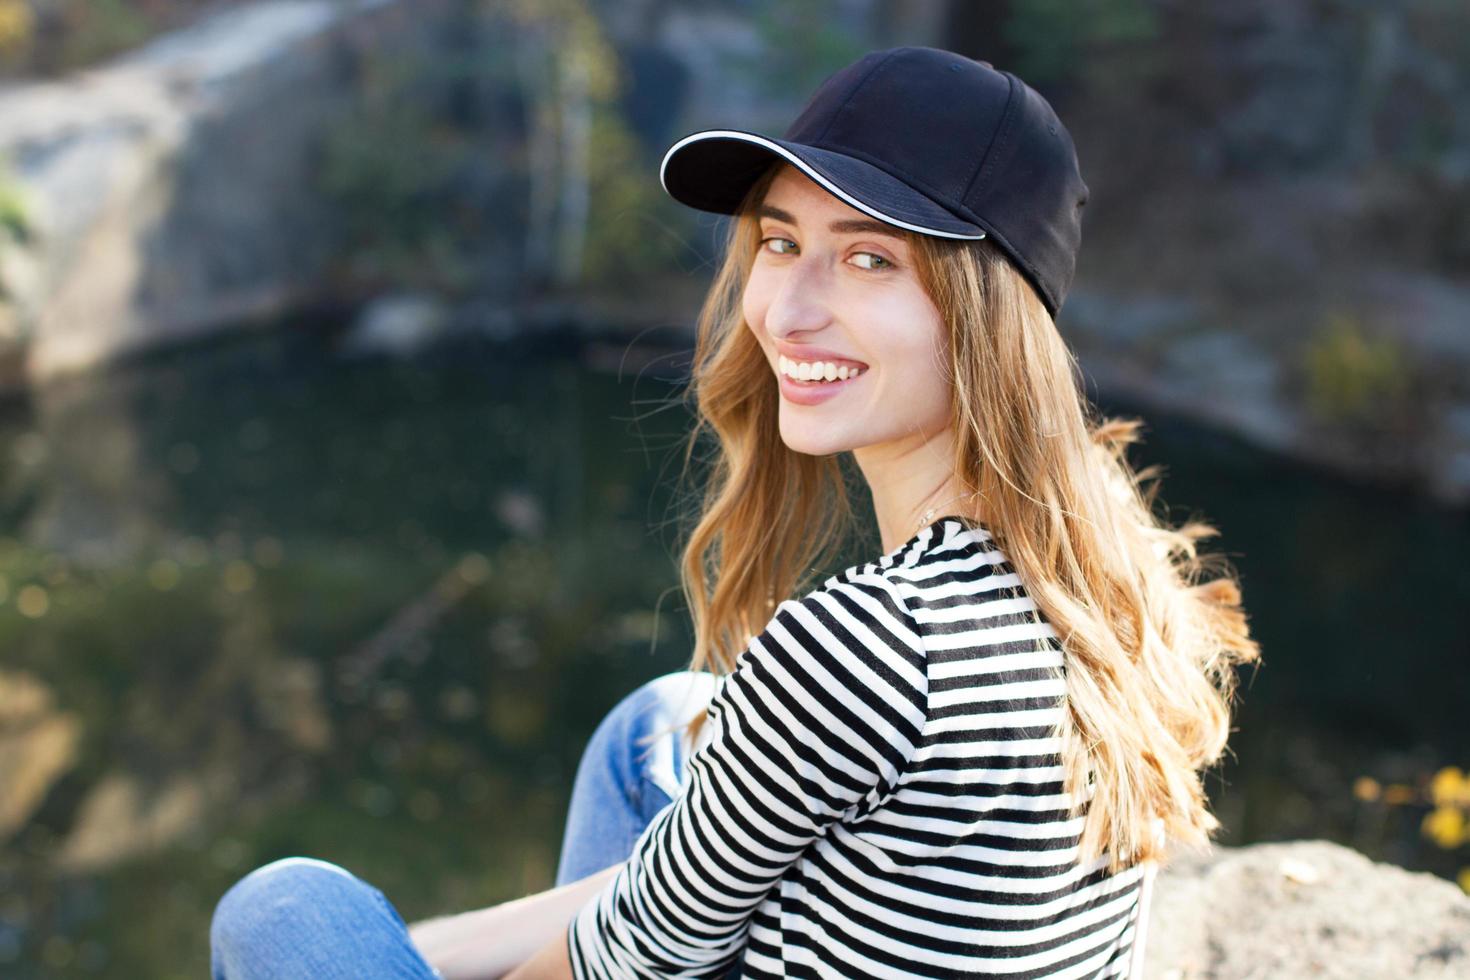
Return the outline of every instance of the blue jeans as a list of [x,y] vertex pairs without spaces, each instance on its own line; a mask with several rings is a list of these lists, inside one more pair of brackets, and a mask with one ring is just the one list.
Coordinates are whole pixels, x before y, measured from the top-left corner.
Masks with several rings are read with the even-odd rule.
[[[210,934],[213,980],[293,980],[380,977],[433,980],[439,976],[414,947],[402,917],[379,890],[339,866],[311,858],[288,857],[254,870],[232,886],[215,907]],[[602,720],[585,749],[574,782],[556,881],[560,886],[626,860],[644,827],[687,786],[686,760],[692,747],[681,730],[669,732],[708,705],[716,680],[711,674],[680,671],[651,680],[623,699]]]

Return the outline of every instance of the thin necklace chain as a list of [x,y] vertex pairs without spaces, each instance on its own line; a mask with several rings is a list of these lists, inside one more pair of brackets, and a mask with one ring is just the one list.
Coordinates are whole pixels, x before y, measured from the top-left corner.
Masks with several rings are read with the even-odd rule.
[[945,507],[957,500],[964,499],[969,499],[980,495],[978,491],[967,494],[961,494],[933,506],[926,510],[915,526],[914,534],[926,527],[937,514],[941,508]]

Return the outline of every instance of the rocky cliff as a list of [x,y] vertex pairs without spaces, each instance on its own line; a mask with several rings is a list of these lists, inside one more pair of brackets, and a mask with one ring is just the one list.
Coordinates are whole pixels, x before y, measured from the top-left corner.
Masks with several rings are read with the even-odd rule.
[[1158,876],[1146,940],[1146,977],[1150,980],[1290,980],[1312,977],[1327,980],[1381,980],[1409,978],[1448,980],[1470,976],[1470,898],[1448,881],[1375,862],[1350,849],[1320,840],[1216,849],[1211,855],[1177,858]]

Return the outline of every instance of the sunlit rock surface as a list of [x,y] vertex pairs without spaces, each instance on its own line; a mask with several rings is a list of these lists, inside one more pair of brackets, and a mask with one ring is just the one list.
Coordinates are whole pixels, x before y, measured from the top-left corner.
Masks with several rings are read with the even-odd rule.
[[1470,975],[1470,899],[1453,884],[1433,876],[1374,862],[1350,849],[1322,840],[1217,849],[1210,857],[1177,857],[1157,879],[1147,936],[1147,980],[1244,980],[1248,978],[1327,978],[1331,980],[1381,980],[1387,978],[1463,978]]
[[73,714],[57,710],[51,690],[32,675],[16,671],[0,671],[0,843],[24,825],[54,783],[69,770],[74,762],[82,726]]
[[153,851],[174,841],[190,828],[198,825],[204,811],[206,795],[197,780],[181,775],[156,792],[145,792],[136,777],[114,772],[106,776],[90,790],[79,811],[76,824],[57,858],[57,867],[69,872],[82,873],[101,870],[129,856]]
[[14,295],[14,306],[0,314],[0,342],[27,346],[25,373],[33,380],[91,365],[148,343],[208,334],[223,324],[288,310],[310,288],[326,257],[320,195],[311,187],[315,133],[341,110],[356,60],[368,52],[387,55],[414,41],[442,3],[393,0],[281,0],[235,7],[157,40],[129,56],[58,81],[15,86],[0,93],[0,156],[7,156],[26,199],[36,245],[7,251],[5,280]]
[[426,346],[442,336],[446,329],[446,311],[443,305],[432,296],[415,294],[397,294],[379,298],[365,308],[358,316],[342,342],[341,349],[346,353],[357,355],[378,354],[408,355]]

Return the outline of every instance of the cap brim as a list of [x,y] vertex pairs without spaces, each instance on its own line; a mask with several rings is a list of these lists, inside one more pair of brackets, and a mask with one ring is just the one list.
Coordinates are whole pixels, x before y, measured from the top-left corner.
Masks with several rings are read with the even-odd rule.
[[986,237],[985,229],[955,215],[887,172],[862,160],[836,152],[738,130],[706,130],[682,138],[667,150],[660,168],[660,181],[667,193],[680,202],[695,209],[724,214],[735,214],[750,187],[776,157],[786,160],[819,185],[854,208],[888,224],[919,233],[955,239],[980,239]]

